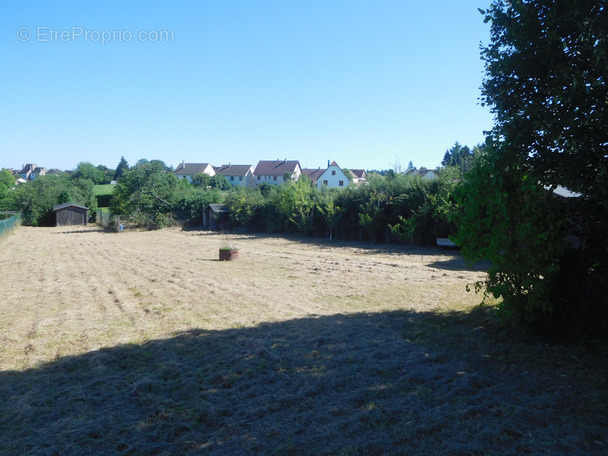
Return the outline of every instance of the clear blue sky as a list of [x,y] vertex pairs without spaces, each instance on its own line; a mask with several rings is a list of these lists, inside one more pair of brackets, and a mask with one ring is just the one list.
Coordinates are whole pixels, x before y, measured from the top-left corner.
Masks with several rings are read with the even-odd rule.
[[49,168],[74,169],[80,160],[115,168],[123,155],[131,165],[141,158],[158,159],[175,166],[182,161],[255,165],[259,159],[298,159],[303,167],[324,167],[329,159],[349,168],[388,169],[398,161],[405,167],[411,159],[416,167],[436,167],[454,141],[471,146],[483,141],[483,132],[492,126],[492,115],[478,104],[483,69],[478,46],[489,42],[489,28],[476,8],[488,7],[489,1],[338,0],[112,1],[53,1],[11,0],[4,2],[0,19],[1,92],[0,111],[0,167],[17,168],[28,162]]

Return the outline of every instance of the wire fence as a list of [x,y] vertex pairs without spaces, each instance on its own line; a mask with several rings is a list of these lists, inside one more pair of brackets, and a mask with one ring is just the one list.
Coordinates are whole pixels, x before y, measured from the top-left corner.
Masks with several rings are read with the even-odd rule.
[[0,213],[0,237],[4,236],[19,225],[21,220],[20,214],[16,213]]

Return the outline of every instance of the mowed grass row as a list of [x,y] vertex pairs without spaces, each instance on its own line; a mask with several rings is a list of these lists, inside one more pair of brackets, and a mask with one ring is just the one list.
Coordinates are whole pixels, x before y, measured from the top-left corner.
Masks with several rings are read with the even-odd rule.
[[[90,229],[20,229],[0,243],[1,285],[5,293],[0,328],[3,339],[0,381],[0,454],[373,454],[606,454],[608,428],[606,351],[602,345],[570,346],[549,344],[527,338],[499,326],[490,307],[478,306],[480,297],[465,293],[464,286],[482,275],[482,271],[466,269],[460,257],[434,250],[320,242],[260,236],[232,236],[242,258],[232,263],[216,262],[222,236],[193,231],[105,233]],[[36,258],[25,255],[19,245],[39,245]]]

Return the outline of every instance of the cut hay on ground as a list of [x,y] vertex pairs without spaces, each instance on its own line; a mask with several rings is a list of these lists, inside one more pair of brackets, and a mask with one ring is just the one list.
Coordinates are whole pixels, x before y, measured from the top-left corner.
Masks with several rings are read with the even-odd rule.
[[196,231],[102,233],[93,227],[37,229],[22,227],[0,242],[2,308],[0,314],[0,454],[223,454],[308,454],[312,455],[451,454],[605,454],[608,448],[607,369],[601,347],[565,347],[517,338],[498,326],[490,310],[476,305],[481,297],[466,293],[465,285],[482,277],[482,271],[467,269],[457,253],[437,250],[306,241],[259,236],[230,236],[241,257],[235,262],[217,262],[223,236]]

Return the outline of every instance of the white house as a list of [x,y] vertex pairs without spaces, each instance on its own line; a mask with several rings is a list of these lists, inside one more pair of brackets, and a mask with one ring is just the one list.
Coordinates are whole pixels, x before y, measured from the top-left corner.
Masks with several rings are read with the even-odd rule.
[[229,164],[227,165],[223,165],[215,169],[216,173],[225,176],[231,185],[236,187],[239,186],[251,187],[255,185],[254,180],[254,169],[252,165],[233,165]]
[[191,184],[192,180],[192,176],[199,174],[207,174],[210,176],[214,176],[216,173],[213,167],[208,163],[188,163],[182,162],[173,172],[178,179],[186,178]]
[[353,177],[353,183],[358,184],[360,184],[366,182],[366,171],[362,169],[354,169],[350,171]]
[[286,181],[286,175],[290,179],[294,181],[298,180],[302,174],[302,170],[298,160],[277,160],[273,161],[261,160],[258,163],[254,171],[255,183],[257,185],[264,183],[276,185]]
[[320,189],[325,186],[325,187],[338,188],[345,188],[349,185],[350,181],[344,171],[339,167],[335,161],[328,165],[328,167],[318,178],[317,183],[317,187]]

